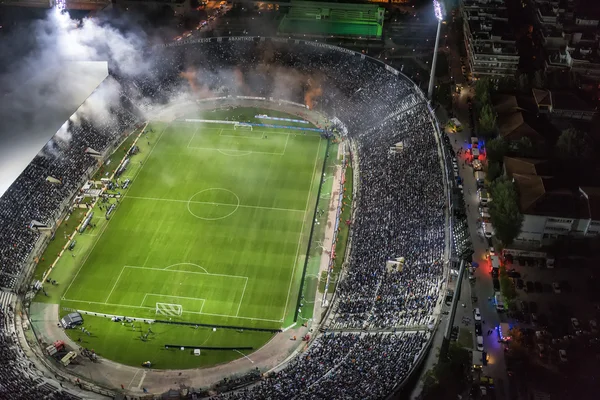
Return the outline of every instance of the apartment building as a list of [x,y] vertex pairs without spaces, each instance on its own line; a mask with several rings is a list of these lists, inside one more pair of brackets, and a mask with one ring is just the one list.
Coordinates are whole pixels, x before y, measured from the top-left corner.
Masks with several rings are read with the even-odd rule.
[[465,46],[467,53],[471,78],[475,80],[484,77],[498,78],[505,76],[514,76],[520,59],[517,53],[515,37],[509,25],[507,10],[502,0],[462,0],[461,9],[463,20],[463,27]]

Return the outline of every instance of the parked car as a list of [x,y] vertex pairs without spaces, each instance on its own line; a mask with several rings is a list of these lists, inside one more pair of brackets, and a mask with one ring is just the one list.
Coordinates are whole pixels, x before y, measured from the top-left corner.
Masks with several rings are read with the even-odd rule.
[[476,322],[475,325],[475,332],[477,336],[481,336],[482,334],[482,326],[480,322]]
[[523,313],[528,313],[530,309],[528,303],[524,301],[521,301],[520,303],[520,307]]
[[579,330],[580,328],[580,324],[577,318],[572,317],[571,319],[571,323],[574,329]]
[[562,349],[560,349],[558,353],[559,353],[559,358],[561,362],[566,362],[568,361],[567,356],[566,350]]
[[474,317],[475,321],[481,321],[482,319],[481,314],[479,308],[474,308],[473,313],[474,313]]
[[500,291],[500,284],[498,279],[496,278],[494,278],[493,281],[493,287],[495,292]]
[[560,283],[554,282],[552,284],[552,291],[553,289],[554,293],[559,294],[561,293],[561,288],[559,284]]
[[492,268],[491,274],[493,279],[498,279],[499,275],[499,270],[495,268]]
[[477,349],[478,351],[482,351],[484,350],[483,343],[483,336],[479,335],[476,339],[477,343]]
[[520,273],[516,271],[511,271],[513,272],[508,272],[508,276],[512,278],[520,278],[521,276],[521,274]]
[[594,333],[598,333],[598,328],[597,321],[594,319],[589,320],[590,330]]
[[524,287],[524,281],[521,279],[517,279],[516,284],[517,288],[519,289],[523,289]]
[[541,282],[537,281],[535,282],[534,283],[535,291],[540,292],[540,293],[543,292],[543,286]]

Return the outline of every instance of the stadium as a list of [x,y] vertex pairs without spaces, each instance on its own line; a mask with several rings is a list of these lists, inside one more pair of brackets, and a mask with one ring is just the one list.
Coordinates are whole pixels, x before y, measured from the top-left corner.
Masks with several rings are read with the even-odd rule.
[[16,399],[110,398],[154,398],[163,394],[169,398],[276,399],[381,399],[400,391],[425,358],[438,322],[450,247],[448,215],[447,164],[437,122],[421,90],[398,71],[361,53],[315,42],[261,37],[218,37],[150,47],[154,62],[145,74],[133,75],[109,63],[110,74],[86,103],[109,87],[113,94],[108,111],[100,117],[73,115],[0,199],[2,218],[0,283],[2,287],[2,393]]

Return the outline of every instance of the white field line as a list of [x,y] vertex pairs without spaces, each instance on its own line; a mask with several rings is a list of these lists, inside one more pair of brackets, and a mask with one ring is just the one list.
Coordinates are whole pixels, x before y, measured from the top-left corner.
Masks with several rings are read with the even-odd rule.
[[270,210],[276,211],[291,212],[305,212],[305,210],[293,209],[280,208],[274,207],[267,207],[250,205],[246,205],[238,204],[240,205],[226,203],[210,202],[192,201],[173,199],[167,199],[147,197],[129,196],[124,196],[123,199],[134,199],[155,201],[176,202],[181,203],[202,204],[209,205],[226,206],[230,206],[234,207],[237,206],[241,208],[248,208]]
[[117,279],[114,284],[110,292],[105,301],[106,302],[108,302],[109,299],[118,283],[120,279],[125,268],[124,266],[121,270],[120,274],[118,275]]
[[[173,298],[190,300],[199,301],[201,300],[202,302],[199,312],[201,315],[206,299],[201,298],[189,297],[170,295],[166,295],[154,293],[146,293],[142,301],[141,307],[142,306],[143,306],[148,296],[162,297],[166,297]],[[187,312],[184,308],[182,312]]]
[[[107,221],[107,223],[100,229],[102,229],[92,247],[88,253],[87,253],[85,258],[82,262],[76,274],[71,281],[65,292],[63,294],[62,299],[64,300],[73,283],[76,279],[81,270],[87,261],[89,257],[95,248],[101,237],[106,230],[112,218]],[[146,159],[147,160],[149,159],[154,149],[162,137],[164,132],[170,125],[166,125],[159,137],[152,148]],[[133,177],[135,178],[146,164],[145,162]]]
[[[259,318],[236,316],[230,315],[207,313],[201,312],[185,311],[184,309],[183,313],[186,313],[199,315],[214,316],[220,317],[241,319],[248,320],[270,322],[282,322],[282,320],[267,319]],[[116,307],[122,307],[138,309],[155,310],[155,307],[146,307],[129,305],[121,304],[108,303],[80,300],[68,299],[64,298],[63,301],[91,304],[107,306]]]
[[125,265],[123,268],[139,269],[157,271],[167,272],[174,273],[183,273],[187,274],[206,275],[225,277],[235,278],[242,279],[248,279],[248,276],[241,276],[225,274],[222,274],[203,272],[183,271],[153,268],[145,267],[133,266]]
[[286,140],[282,154],[283,155],[285,154],[289,140],[289,133],[286,138]]
[[190,148],[190,145],[195,137],[196,133],[197,133],[199,128],[197,127],[194,132],[188,143],[187,147]]
[[288,288],[288,292],[285,305],[283,311],[282,321],[285,317],[285,315],[289,301],[291,287],[294,279],[295,271],[298,262],[298,258],[300,247],[301,247],[302,237],[306,219],[306,213],[308,212],[309,206],[310,198],[312,191],[313,182],[315,178],[315,174],[320,151],[321,141],[320,139],[314,163],[313,170],[310,181],[310,185],[303,217],[301,229],[298,241],[297,249],[296,253],[292,272]]
[[236,314],[236,316],[238,316],[242,303],[245,293],[248,281],[248,279],[246,279],[246,280],[240,301],[238,307]]

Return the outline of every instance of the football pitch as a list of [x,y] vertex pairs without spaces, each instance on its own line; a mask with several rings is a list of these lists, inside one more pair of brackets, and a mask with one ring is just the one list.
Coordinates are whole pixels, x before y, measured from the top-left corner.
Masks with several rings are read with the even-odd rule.
[[151,123],[138,141],[141,152],[131,157],[130,166],[120,179],[131,179],[131,186],[125,190],[117,189],[111,193],[120,194],[115,211],[108,221],[103,217],[108,203],[99,203],[104,209],[95,208],[95,227],[80,236],[90,236],[90,247],[81,260],[61,297],[61,306],[69,308],[113,315],[235,327],[278,329],[292,323],[297,301],[320,176],[328,143],[317,133],[290,129],[255,127],[251,130],[226,124],[175,121],[168,123]]

